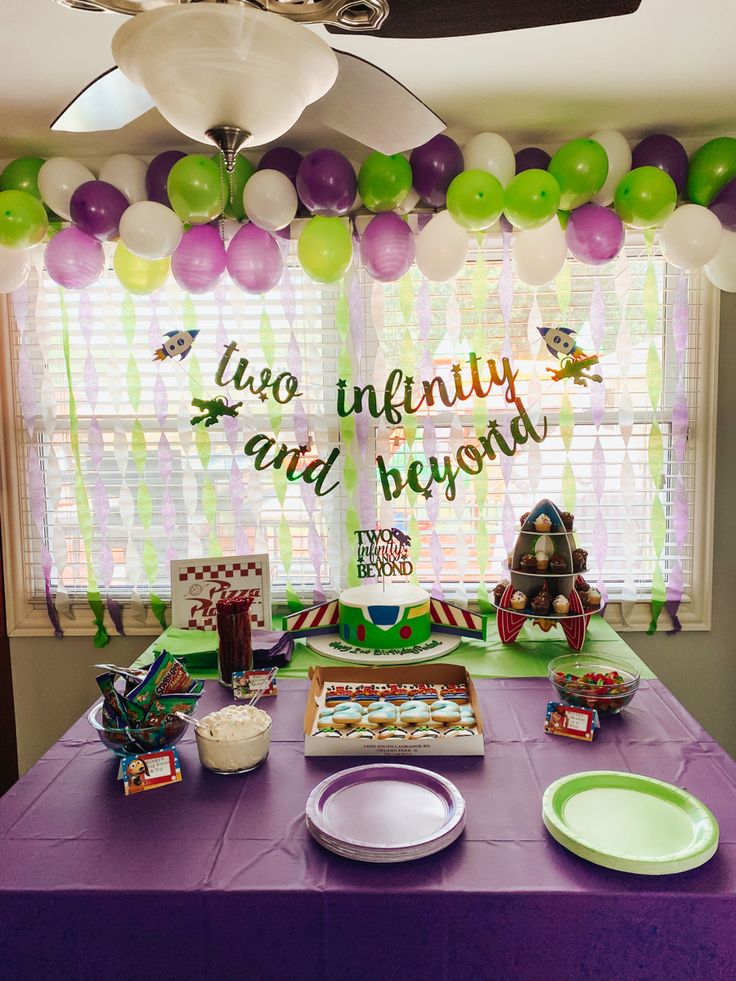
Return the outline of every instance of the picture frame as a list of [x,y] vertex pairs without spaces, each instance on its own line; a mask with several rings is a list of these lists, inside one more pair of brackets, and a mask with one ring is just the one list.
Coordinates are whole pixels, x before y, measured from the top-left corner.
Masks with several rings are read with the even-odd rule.
[[252,626],[267,629],[272,628],[269,556],[265,554],[207,557],[171,561],[171,578],[172,626],[189,629],[216,630],[216,605],[219,600],[250,596],[254,599],[250,610]]

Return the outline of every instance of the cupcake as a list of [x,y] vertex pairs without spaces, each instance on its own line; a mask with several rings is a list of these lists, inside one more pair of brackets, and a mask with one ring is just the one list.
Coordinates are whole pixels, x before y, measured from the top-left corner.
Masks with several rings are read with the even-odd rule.
[[587,558],[588,554],[587,550],[581,548],[577,548],[572,551],[573,569],[574,572],[579,572],[586,571],[587,567]]
[[507,579],[503,579],[498,583],[494,589],[493,593],[495,604],[498,606],[500,603],[504,593],[510,584]]
[[539,550],[535,553],[536,564],[538,571],[542,572],[547,570],[549,565],[549,557],[545,551]]
[[546,580],[542,588],[532,600],[531,603],[531,607],[534,612],[538,614],[548,614],[551,601],[551,598]]
[[521,516],[520,520],[520,524],[521,528],[523,528],[528,518],[529,518],[530,512],[526,512]]
[[582,576],[578,576],[575,583],[575,589],[581,596],[585,594],[590,590],[590,586],[587,582]]
[[527,597],[525,593],[517,590],[512,595],[510,599],[511,609],[519,611],[525,609],[527,602]]
[[513,554],[514,553],[511,552],[507,553],[507,566],[508,568],[512,568],[513,562]]
[[520,570],[527,572],[537,572],[537,561],[535,555],[529,553],[522,556],[520,562]]
[[564,529],[569,532],[573,530],[574,519],[574,515],[565,511],[560,513],[560,517],[562,521]]
[[558,615],[564,615],[568,613],[570,608],[569,600],[563,594],[559,594],[554,598],[552,606],[553,606],[553,612]]
[[534,520],[534,527],[537,532],[544,533],[549,532],[552,527],[552,521],[546,513],[542,513]]
[[566,559],[562,555],[555,553],[550,560],[550,571],[554,573],[563,573],[567,572],[568,564]]
[[595,588],[589,588],[587,595],[587,603],[590,608],[596,608],[600,607],[602,597],[600,592]]

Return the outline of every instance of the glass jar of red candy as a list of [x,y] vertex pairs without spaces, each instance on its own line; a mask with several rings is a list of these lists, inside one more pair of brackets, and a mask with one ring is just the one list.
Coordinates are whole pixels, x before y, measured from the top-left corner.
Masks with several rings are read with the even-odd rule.
[[548,667],[548,676],[560,700],[570,705],[596,709],[600,714],[615,715],[631,702],[639,686],[640,674],[634,666],[624,661],[612,658],[603,659],[577,654],[567,654],[552,660]]

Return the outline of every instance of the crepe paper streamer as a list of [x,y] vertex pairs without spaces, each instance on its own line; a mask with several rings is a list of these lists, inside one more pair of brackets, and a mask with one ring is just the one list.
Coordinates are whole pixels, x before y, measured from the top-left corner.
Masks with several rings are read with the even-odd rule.
[[665,588],[660,564],[658,559],[654,570],[652,588],[651,611],[652,613],[650,623],[646,633],[651,636],[656,632],[658,620],[665,605]]
[[689,332],[689,318],[688,285],[687,277],[684,271],[680,270],[673,303],[673,313],[672,326],[675,349],[679,361],[683,359],[687,348]]
[[664,482],[664,444],[661,429],[656,421],[651,424],[648,443],[648,465],[652,481],[657,489],[662,489]]
[[681,562],[678,557],[674,562],[669,574],[666,595],[665,608],[671,619],[672,623],[672,627],[667,633],[674,636],[682,630],[682,625],[679,619],[678,613],[683,593],[683,575]]
[[411,272],[407,272],[399,281],[399,304],[404,323],[408,323],[412,317],[414,305],[414,288],[411,276]]
[[643,289],[643,304],[646,323],[650,334],[654,334],[656,330],[660,311],[660,291],[656,273],[653,262],[649,261],[645,274]]
[[572,270],[570,264],[566,262],[554,282],[557,302],[560,312],[565,317],[570,307],[572,292]]
[[92,563],[92,517],[83,478],[79,440],[79,427],[71,364],[69,325],[69,316],[65,301],[63,290],[60,290],[61,325],[62,329],[62,345],[68,391],[70,441],[76,473],[75,482],[75,494],[78,519],[84,547],[87,570],[87,598],[97,629],[94,639],[95,646],[99,648],[106,646],[109,641],[109,636],[104,625],[104,611]]
[[503,254],[501,271],[498,283],[498,298],[503,321],[507,329],[511,319],[514,294],[514,280],[511,256],[511,233],[504,231],[502,235]]

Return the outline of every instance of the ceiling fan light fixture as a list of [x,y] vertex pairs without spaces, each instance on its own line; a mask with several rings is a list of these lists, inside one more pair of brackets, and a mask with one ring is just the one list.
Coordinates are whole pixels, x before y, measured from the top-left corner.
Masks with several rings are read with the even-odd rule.
[[125,76],[146,90],[163,116],[183,134],[204,144],[213,140],[206,132],[226,127],[249,135],[240,144],[262,145],[280,137],[292,127],[307,106],[322,97],[334,84],[339,66],[331,47],[315,34],[287,20],[243,5],[200,3],[164,7],[137,15],[118,29],[112,41],[113,57]]

